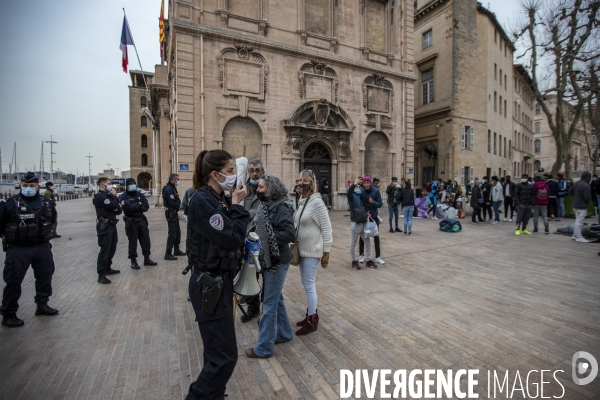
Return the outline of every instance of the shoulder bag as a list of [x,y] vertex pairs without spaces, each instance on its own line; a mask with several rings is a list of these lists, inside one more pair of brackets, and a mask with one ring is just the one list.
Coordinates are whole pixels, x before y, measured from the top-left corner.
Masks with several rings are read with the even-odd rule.
[[305,210],[310,199],[310,197],[308,197],[306,202],[300,214],[300,216],[298,220],[298,225],[296,228],[295,237],[295,241],[290,245],[290,249],[292,254],[292,259],[289,263],[294,266],[298,266],[300,262],[300,257],[297,238],[301,219],[304,211]]

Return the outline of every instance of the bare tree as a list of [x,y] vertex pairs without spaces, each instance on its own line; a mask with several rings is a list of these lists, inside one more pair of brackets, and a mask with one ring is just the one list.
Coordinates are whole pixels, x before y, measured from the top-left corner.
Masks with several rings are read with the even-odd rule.
[[[532,75],[535,97],[548,120],[549,125],[556,143],[556,160],[552,168],[552,174],[557,174],[564,163],[566,176],[571,177],[571,154],[572,138],[586,105],[586,97],[581,86],[581,73],[586,64],[600,58],[600,44],[597,39],[598,35],[600,0],[521,0],[521,6],[526,14],[526,18],[513,34],[520,48],[525,49],[517,58],[529,59],[528,67]],[[556,98],[556,102],[549,100],[551,93]]]
[[[595,175],[600,159],[600,139],[598,136],[600,133],[600,111],[598,108],[600,104],[600,80],[599,78],[600,66],[594,62],[590,62],[585,74],[582,74],[582,86],[587,95],[585,97],[586,101],[585,114],[582,118],[588,152],[588,154],[593,163],[593,172]],[[594,138],[592,140],[592,133]]]

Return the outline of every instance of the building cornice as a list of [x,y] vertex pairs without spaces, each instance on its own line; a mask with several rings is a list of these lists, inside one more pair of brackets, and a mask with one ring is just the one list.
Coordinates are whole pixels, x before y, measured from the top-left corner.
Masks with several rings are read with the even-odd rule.
[[427,14],[441,4],[448,1],[449,0],[433,0],[423,6],[415,12],[414,19],[415,21],[420,18]]
[[434,60],[438,57],[438,53],[434,53],[414,63],[418,66],[428,62]]
[[231,41],[233,43],[240,41],[276,51],[280,53],[306,57],[308,59],[318,59],[331,62],[340,65],[344,65],[365,70],[372,73],[377,72],[384,74],[388,79],[389,77],[416,82],[417,78],[414,73],[402,72],[392,68],[379,65],[375,65],[362,61],[340,56],[334,53],[325,51],[321,51],[302,46],[297,46],[268,39],[264,37],[250,35],[235,31],[227,30],[174,18],[173,23],[174,27],[190,33],[196,35],[202,34],[207,36]]
[[504,29],[497,19],[495,13],[482,6],[482,5],[479,1],[477,4],[477,11],[482,14],[488,16],[494,25],[500,32],[504,38],[510,45],[512,52],[516,51],[516,48],[513,43],[504,30]]

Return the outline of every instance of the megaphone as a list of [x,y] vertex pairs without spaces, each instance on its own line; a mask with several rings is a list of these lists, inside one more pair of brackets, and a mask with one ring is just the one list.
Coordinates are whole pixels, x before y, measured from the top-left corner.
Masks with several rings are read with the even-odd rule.
[[261,269],[258,257],[260,249],[260,241],[257,233],[251,232],[246,240],[245,244],[246,252],[245,261],[240,271],[234,279],[234,293],[244,296],[254,296],[260,293],[261,289],[257,279],[257,273]]
[[247,173],[248,167],[248,159],[245,157],[241,157],[236,159],[235,164],[236,162],[236,168],[237,182],[238,186],[241,181],[244,184],[246,184]]

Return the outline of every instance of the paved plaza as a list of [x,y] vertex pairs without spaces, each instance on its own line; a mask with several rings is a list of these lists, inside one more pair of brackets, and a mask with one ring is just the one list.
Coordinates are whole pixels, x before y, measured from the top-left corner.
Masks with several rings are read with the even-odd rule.
[[[540,370],[551,370],[544,375],[544,396],[578,399],[600,398],[600,377],[587,386],[576,386],[571,377],[571,358],[576,351],[587,351],[600,360],[600,245],[576,243],[565,236],[539,234],[515,237],[512,223],[474,225],[465,219],[462,233],[440,233],[437,221],[415,219],[412,237],[387,232],[387,211],[382,208],[382,257],[387,263],[374,269],[351,270],[349,256],[349,219],[346,212],[331,212],[334,240],[329,269],[318,269],[317,282],[320,322],[318,331],[275,347],[275,356],[269,359],[247,359],[243,352],[257,343],[258,326],[255,320],[243,325],[236,316],[239,361],[228,387],[229,399],[339,399],[340,369],[440,370],[479,369],[477,392],[480,398],[488,398],[487,371],[508,372],[511,389],[518,370],[525,386],[528,371],[538,370],[529,376],[530,399],[535,393],[535,383],[540,384]],[[153,258],[159,266],[130,270],[123,222],[118,223],[119,245],[113,264],[122,274],[111,276],[112,285],[101,285],[96,282],[97,241],[95,234],[95,214],[90,198],[58,203],[60,239],[52,241],[56,267],[50,304],[61,311],[57,317],[35,316],[34,281],[31,269],[24,282],[18,315],[26,325],[17,329],[0,328],[0,399],[182,399],[202,367],[202,342],[187,295],[188,276],[180,274],[186,264],[185,256],[174,262],[162,261],[167,236],[163,209],[152,208],[149,213]],[[297,266],[291,267],[283,290],[292,323],[303,318],[307,305]],[[524,398],[518,386],[512,398]],[[466,391],[467,379],[461,379],[461,388]],[[551,221],[551,231],[562,225]]]

